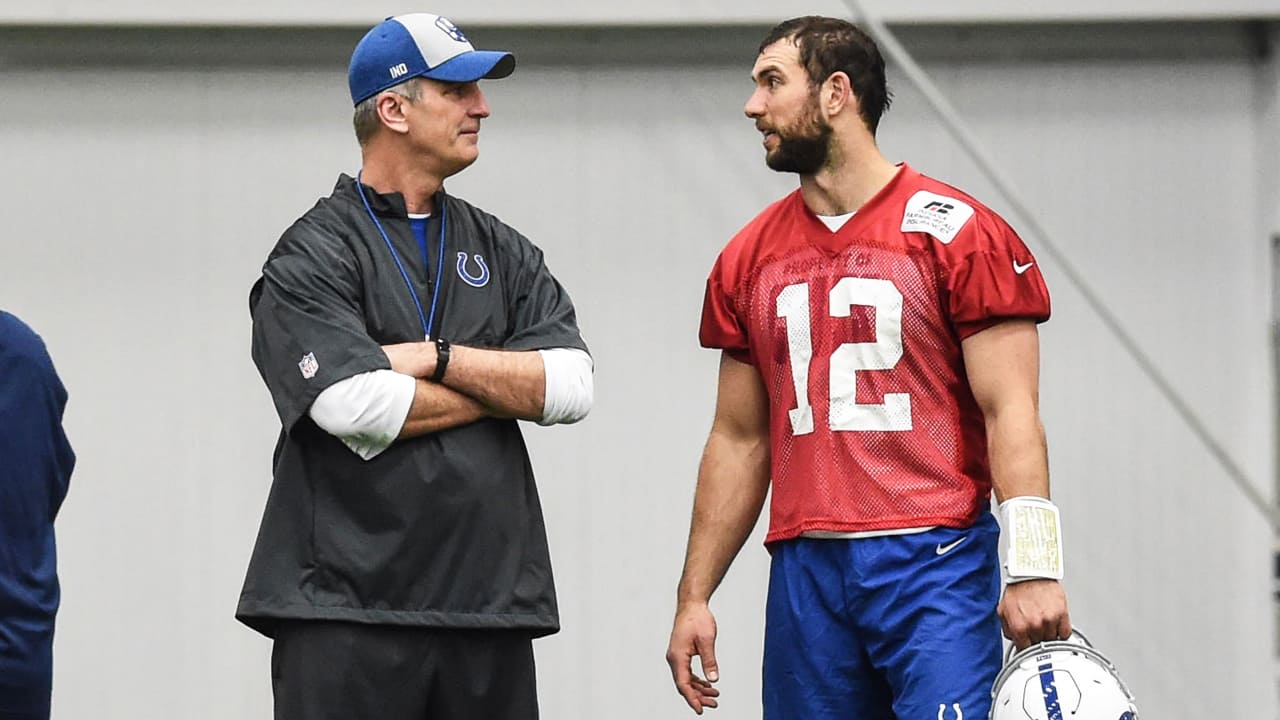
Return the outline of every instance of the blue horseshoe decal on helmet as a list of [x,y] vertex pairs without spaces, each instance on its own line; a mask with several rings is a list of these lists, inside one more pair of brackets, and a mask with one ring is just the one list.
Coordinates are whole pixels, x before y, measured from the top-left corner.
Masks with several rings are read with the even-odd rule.
[[475,254],[472,256],[480,268],[480,272],[479,276],[474,276],[469,273],[466,267],[468,259],[466,252],[457,252],[457,272],[460,278],[470,286],[478,288],[483,287],[488,284],[490,277],[490,272],[483,257],[479,254]]

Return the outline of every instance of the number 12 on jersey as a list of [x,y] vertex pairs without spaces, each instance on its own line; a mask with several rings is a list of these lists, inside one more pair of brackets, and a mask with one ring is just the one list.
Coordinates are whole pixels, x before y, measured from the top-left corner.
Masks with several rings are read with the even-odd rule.
[[[875,342],[841,343],[830,356],[829,397],[829,427],[837,431],[908,431],[912,429],[911,403],[908,393],[885,393],[881,403],[856,403],[857,371],[891,370],[903,355],[902,328],[903,296],[891,281],[873,278],[843,277],[833,286],[829,294],[829,316],[835,318],[848,318],[853,306],[868,306],[875,310]],[[813,411],[809,401],[809,373],[813,352],[809,283],[800,283],[785,287],[776,298],[777,316],[785,320],[789,359],[797,404],[789,413],[793,434],[800,436],[814,431]]]

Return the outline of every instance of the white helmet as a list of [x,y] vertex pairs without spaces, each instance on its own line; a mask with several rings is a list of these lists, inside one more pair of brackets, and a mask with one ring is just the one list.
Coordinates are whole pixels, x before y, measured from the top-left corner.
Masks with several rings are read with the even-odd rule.
[[1138,714],[1133,697],[1109,660],[1092,646],[1082,633],[1074,630],[1070,639],[1037,643],[1013,655],[1012,647],[992,689],[993,701],[989,720],[1137,720]]

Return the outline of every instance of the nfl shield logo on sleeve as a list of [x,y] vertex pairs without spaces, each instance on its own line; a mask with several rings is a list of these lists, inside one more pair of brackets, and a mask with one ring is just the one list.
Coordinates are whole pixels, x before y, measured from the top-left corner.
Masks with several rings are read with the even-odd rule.
[[313,353],[306,353],[298,364],[302,375],[306,379],[310,379],[315,376],[319,368],[318,363]]

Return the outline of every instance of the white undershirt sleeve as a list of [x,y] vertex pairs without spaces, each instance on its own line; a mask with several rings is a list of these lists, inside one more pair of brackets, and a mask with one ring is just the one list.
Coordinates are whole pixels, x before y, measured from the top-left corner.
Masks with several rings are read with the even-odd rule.
[[541,425],[566,424],[578,422],[587,416],[593,404],[594,387],[592,358],[584,351],[573,348],[539,349],[544,364],[545,386],[544,405],[542,419],[537,422]]
[[308,413],[318,426],[339,439],[353,452],[365,460],[370,460],[388,448],[399,435],[414,399],[416,380],[411,376],[384,369],[379,369],[350,377],[335,383],[321,392],[313,402]]

